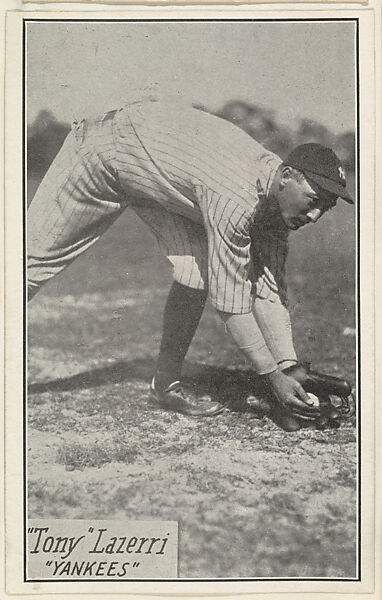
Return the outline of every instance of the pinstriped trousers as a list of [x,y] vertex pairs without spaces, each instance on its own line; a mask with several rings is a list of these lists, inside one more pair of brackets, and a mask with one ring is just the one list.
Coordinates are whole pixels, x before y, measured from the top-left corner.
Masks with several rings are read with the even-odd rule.
[[156,237],[161,251],[172,264],[174,279],[184,285],[197,289],[205,289],[207,280],[207,240],[203,226],[177,214],[168,211],[153,200],[142,199],[137,191],[121,185],[114,162],[115,146],[113,131],[114,111],[97,119],[75,122],[62,147],[44,177],[29,207],[27,221],[28,270],[28,297],[33,297],[43,284],[58,274],[95,243],[106,230],[129,205],[150,228]]

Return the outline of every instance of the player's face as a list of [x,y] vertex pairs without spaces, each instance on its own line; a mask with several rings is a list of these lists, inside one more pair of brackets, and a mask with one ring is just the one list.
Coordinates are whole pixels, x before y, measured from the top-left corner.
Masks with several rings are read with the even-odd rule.
[[305,225],[311,223],[316,223],[326,211],[335,206],[336,202],[336,198],[317,187],[313,188],[304,177],[299,182],[287,171],[282,177],[282,184],[278,194],[279,206],[282,218],[287,227],[292,230],[296,230]]

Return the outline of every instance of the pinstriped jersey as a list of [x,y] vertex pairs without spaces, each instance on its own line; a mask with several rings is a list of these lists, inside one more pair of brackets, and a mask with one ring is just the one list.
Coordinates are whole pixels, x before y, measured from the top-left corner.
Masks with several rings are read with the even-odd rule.
[[[194,222],[193,233],[206,238],[206,275],[199,269],[200,282],[194,281],[193,287],[208,287],[212,304],[219,310],[232,313],[250,313],[253,293],[274,300],[284,293],[284,267],[287,250],[287,228],[266,221],[268,192],[281,159],[264,148],[239,128],[226,121],[197,109],[160,102],[147,102],[126,107],[113,115],[114,125],[113,134],[116,147],[114,167],[127,202],[148,222],[150,207],[161,206],[163,215],[174,214],[181,218],[174,222],[176,227],[183,227],[182,223]],[[179,279],[181,283],[187,281],[188,275],[185,271]]]

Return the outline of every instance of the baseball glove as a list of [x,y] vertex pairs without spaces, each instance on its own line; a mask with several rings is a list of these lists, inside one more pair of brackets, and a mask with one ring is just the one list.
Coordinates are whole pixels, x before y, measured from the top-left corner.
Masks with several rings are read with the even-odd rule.
[[292,409],[287,409],[276,404],[276,400],[265,398],[257,398],[251,395],[247,399],[247,407],[256,413],[259,417],[268,416],[279,426],[288,431],[294,431],[299,429],[305,424],[314,424],[317,429],[336,428],[340,427],[341,422],[353,416],[355,411],[355,404],[350,383],[346,380],[312,370],[309,363],[298,363],[282,371],[287,375],[297,380],[307,393],[314,394],[319,400],[319,413],[312,415],[312,410],[307,407],[307,411]]

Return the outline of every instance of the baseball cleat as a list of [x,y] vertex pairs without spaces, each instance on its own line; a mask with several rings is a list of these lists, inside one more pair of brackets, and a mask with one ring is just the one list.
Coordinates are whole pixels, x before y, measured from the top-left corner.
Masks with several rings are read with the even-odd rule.
[[196,399],[188,392],[184,388],[179,381],[175,381],[166,390],[162,391],[156,390],[152,383],[150,387],[150,398],[163,408],[189,416],[214,416],[223,412],[224,408],[221,404],[212,401],[209,396],[204,396]]

